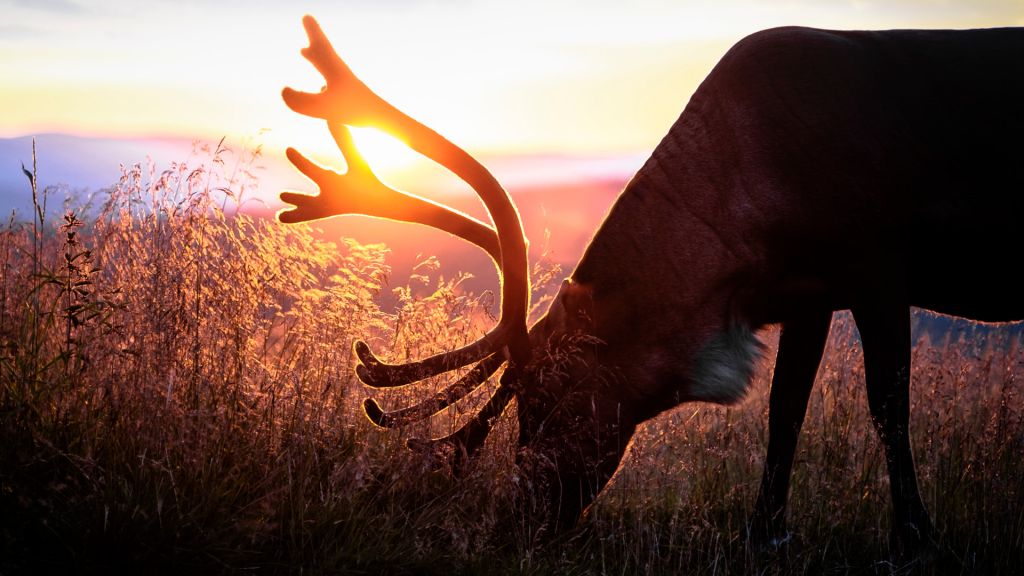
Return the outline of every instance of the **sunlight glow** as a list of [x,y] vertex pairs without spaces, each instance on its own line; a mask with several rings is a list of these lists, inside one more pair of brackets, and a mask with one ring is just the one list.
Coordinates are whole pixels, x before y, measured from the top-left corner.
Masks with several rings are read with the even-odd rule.
[[[376,176],[391,185],[408,186],[415,185],[418,179],[425,176],[424,171],[436,179],[438,167],[431,170],[433,163],[409,148],[399,140],[378,129],[350,127],[356,146]],[[289,112],[295,119],[289,124],[282,124],[280,129],[262,135],[261,140],[269,150],[275,150],[293,147],[322,166],[343,174],[347,169],[345,162],[325,123]],[[300,179],[288,185],[297,186],[305,185]]]
[[[279,154],[285,144],[327,154],[328,148],[296,135],[299,119],[280,102],[282,85],[315,91],[324,80],[298,53],[307,42],[299,20],[304,10],[316,15],[339,52],[358,75],[382,97],[465,148],[518,153],[602,153],[651,150],[679,114],[693,90],[729,46],[750,32],[775,25],[798,24],[837,28],[958,27],[1004,26],[1024,23],[1024,8],[1019,0],[977,0],[967,3],[909,0],[887,2],[804,0],[781,2],[728,0],[718,3],[648,0],[638,3],[569,0],[553,3],[540,0],[447,2],[425,0],[328,2],[260,3],[258,10],[236,0],[221,3],[109,0],[3,1],[5,24],[0,25],[0,109],[17,113],[0,114],[0,138],[48,131],[103,136],[150,135],[211,138],[247,136],[264,127],[275,130],[270,148]],[[405,155],[381,136],[356,137],[375,166],[389,171],[406,165]]]
[[351,130],[356,146],[372,169],[378,173],[396,171],[408,168],[418,162],[417,154],[399,140],[384,132],[374,128],[362,128],[352,127]]

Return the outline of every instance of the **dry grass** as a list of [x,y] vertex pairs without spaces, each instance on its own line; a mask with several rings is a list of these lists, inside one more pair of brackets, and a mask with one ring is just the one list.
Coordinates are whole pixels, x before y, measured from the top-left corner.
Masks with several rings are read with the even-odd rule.
[[[372,428],[360,411],[366,392],[352,376],[352,341],[368,335],[379,348],[414,358],[475,338],[491,306],[490,297],[464,294],[457,278],[441,281],[427,264],[402,292],[398,312],[382,312],[373,297],[388,287],[384,247],[325,243],[303,226],[285,226],[224,212],[251,183],[230,177],[218,148],[202,167],[180,164],[162,172],[135,166],[104,196],[102,206],[81,206],[58,225],[37,214],[34,222],[10,223],[0,233],[0,574],[58,571],[357,573],[638,574],[889,573],[888,544],[888,489],[881,449],[868,421],[857,335],[848,315],[837,316],[797,456],[789,521],[798,537],[782,556],[749,556],[743,544],[744,523],[754,501],[764,448],[770,359],[760,368],[751,398],[735,409],[689,404],[644,426],[612,485],[582,528],[553,542],[515,501],[514,423],[506,417],[466,476],[455,481],[403,447],[408,436],[440,434],[459,421],[454,411],[418,427],[388,434]],[[914,435],[923,488],[943,542],[936,559],[916,569],[939,573],[1015,573],[1024,563],[1024,421],[1016,378],[1024,368],[1024,352],[1012,334],[980,340],[922,341],[915,348]],[[398,391],[382,398],[390,406],[407,404],[443,383],[438,380],[412,392]]]

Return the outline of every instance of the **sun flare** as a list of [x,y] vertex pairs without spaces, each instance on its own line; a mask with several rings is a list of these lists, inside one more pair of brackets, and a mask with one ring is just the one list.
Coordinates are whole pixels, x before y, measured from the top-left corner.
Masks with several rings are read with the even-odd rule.
[[370,166],[376,172],[394,172],[409,168],[417,162],[417,154],[399,140],[380,130],[372,128],[349,127],[357,148]]

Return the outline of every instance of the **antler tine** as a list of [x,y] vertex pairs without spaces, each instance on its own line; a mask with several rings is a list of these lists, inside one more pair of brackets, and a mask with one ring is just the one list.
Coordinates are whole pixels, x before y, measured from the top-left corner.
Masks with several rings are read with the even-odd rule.
[[507,344],[513,361],[524,364],[529,360],[530,354],[526,323],[530,295],[526,243],[518,213],[510,198],[491,173],[469,154],[432,130],[397,109],[370,90],[339,57],[314,19],[307,15],[303,20],[310,44],[302,53],[324,76],[327,85],[318,93],[304,93],[287,88],[281,93],[287,105],[297,112],[337,123],[355,126],[377,126],[405,141],[411,148],[443,165],[469,184],[480,196],[494,223],[498,239],[502,277],[502,310],[498,325],[478,342],[451,352],[434,356],[407,366],[380,363],[363,345],[361,378],[380,386],[396,385],[465,365],[491,354]]
[[364,402],[364,410],[369,419],[378,426],[388,428],[402,426],[428,418],[464,397],[485,381],[505,362],[506,356],[501,352],[490,355],[480,362],[468,373],[457,381],[433,396],[413,406],[385,413],[374,399],[368,397]]
[[422,360],[401,364],[390,364],[382,362],[372,353],[365,342],[357,341],[353,347],[361,364],[356,367],[356,375],[364,384],[376,388],[387,388],[396,387],[423,380],[430,377],[465,366],[486,356],[497,353],[504,347],[507,340],[508,325],[499,324],[479,340],[456,350],[443,352]]
[[294,223],[320,219],[343,214],[358,214],[394,220],[425,224],[462,238],[481,247],[499,264],[501,257],[497,236],[491,227],[468,215],[424,198],[389,187],[378,179],[353,143],[350,131],[345,125],[328,121],[328,127],[347,165],[347,173],[341,174],[318,165],[293,148],[286,149],[287,157],[295,167],[318,186],[320,193],[316,196],[287,191],[280,194],[281,200],[295,207],[280,211],[277,216],[282,223]]
[[472,456],[482,446],[494,423],[504,410],[514,395],[512,388],[502,382],[482,410],[463,425],[459,430],[445,437],[427,440],[415,438],[410,438],[407,442],[407,446],[412,450],[422,453],[440,454],[446,445],[454,449],[454,457],[453,468],[457,473],[465,460]]

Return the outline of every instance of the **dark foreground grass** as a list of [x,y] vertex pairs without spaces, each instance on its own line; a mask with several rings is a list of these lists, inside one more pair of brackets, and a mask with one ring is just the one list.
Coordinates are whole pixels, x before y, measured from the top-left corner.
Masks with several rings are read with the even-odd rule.
[[[399,432],[376,431],[360,412],[366,392],[352,376],[351,342],[364,336],[399,357],[420,357],[477,337],[491,303],[460,291],[458,278],[441,281],[429,272],[402,289],[396,313],[380,311],[373,298],[387,287],[384,247],[318,241],[307,227],[279,225],[224,212],[223,195],[237,195],[246,183],[222,177],[217,154],[209,168],[177,165],[162,173],[135,167],[95,206],[53,224],[38,213],[33,223],[8,223],[0,238],[0,575],[49,572],[388,574],[796,574],[871,573],[1016,574],[1024,564],[1024,426],[1018,375],[1024,374],[1024,352],[1012,334],[996,332],[983,339],[921,339],[915,349],[913,435],[925,497],[938,527],[939,549],[932,558],[908,567],[889,563],[889,497],[882,452],[868,420],[859,345],[850,317],[837,315],[797,455],[790,514],[794,540],[778,553],[752,555],[744,545],[745,522],[755,498],[764,448],[771,353],[758,372],[750,399],[735,408],[688,404],[643,426],[620,471],[578,531],[554,538],[540,527],[517,494],[524,481],[513,466],[514,423],[506,417],[465,476],[456,480],[403,448],[406,438],[447,432],[473,405]],[[383,396],[388,406],[405,405],[441,386],[438,381]]]

